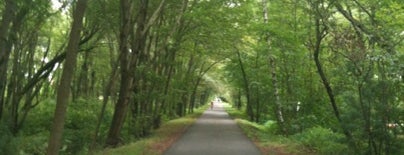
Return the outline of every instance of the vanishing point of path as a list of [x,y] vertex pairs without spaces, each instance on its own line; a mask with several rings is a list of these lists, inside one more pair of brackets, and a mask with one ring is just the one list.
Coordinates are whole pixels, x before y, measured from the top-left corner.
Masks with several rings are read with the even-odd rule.
[[168,155],[260,155],[261,153],[257,147],[247,138],[238,126],[235,121],[231,119],[221,104],[216,104],[213,109],[206,110],[198,120],[163,154]]

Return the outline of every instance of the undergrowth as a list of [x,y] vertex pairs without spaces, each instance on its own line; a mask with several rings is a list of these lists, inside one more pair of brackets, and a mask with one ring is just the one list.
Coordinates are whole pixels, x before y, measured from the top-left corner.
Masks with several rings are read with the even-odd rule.
[[158,155],[163,154],[164,151],[182,135],[190,125],[192,125],[197,118],[202,114],[204,110],[206,110],[207,106],[205,106],[184,117],[172,120],[165,123],[158,129],[152,132],[151,136],[148,137],[117,148],[111,149],[107,149],[98,153],[104,155],[113,155],[117,154],[122,155],[133,155],[137,154]]
[[348,147],[340,141],[343,141],[343,135],[332,132],[331,130],[320,127],[309,128],[302,132],[288,137],[276,134],[277,126],[276,121],[269,120],[262,124],[260,124],[248,121],[246,114],[243,112],[227,106],[226,109],[230,116],[234,118],[240,127],[242,128],[246,135],[252,139],[264,154],[270,154],[290,155],[288,154],[301,155],[311,154],[318,155],[341,154],[345,154],[349,152]]

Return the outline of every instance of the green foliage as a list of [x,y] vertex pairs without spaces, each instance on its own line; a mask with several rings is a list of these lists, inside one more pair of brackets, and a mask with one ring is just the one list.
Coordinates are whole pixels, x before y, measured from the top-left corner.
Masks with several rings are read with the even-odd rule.
[[[71,103],[68,109],[65,127],[65,130],[63,151],[69,154],[76,154],[83,151],[87,149],[90,143],[93,138],[93,136],[95,129],[96,122],[98,121],[98,115],[101,103],[100,100],[94,99],[79,99],[78,101]],[[104,125],[101,130],[104,131],[106,130],[106,126],[109,121],[104,119],[102,120]],[[107,111],[105,115],[110,115],[111,111]]]
[[[399,136],[394,139],[393,140],[388,147],[389,153],[394,154],[404,154],[404,138],[403,134],[400,134]],[[388,131],[391,132],[395,132],[393,131]],[[402,127],[401,130],[403,130]]]
[[18,141],[14,137],[8,128],[4,121],[0,121],[0,152],[3,154],[13,155],[17,155],[17,151],[19,147],[18,146]]
[[271,134],[276,134],[278,132],[279,128],[278,123],[275,121],[271,120],[267,120],[263,125],[264,126],[266,131]]
[[[63,145],[60,152],[62,154],[82,154],[86,152],[90,143],[93,138],[96,122],[98,121],[98,117],[100,106],[100,100],[96,99],[80,99],[70,104],[68,110],[67,118],[65,126],[63,141]],[[38,109],[29,114],[27,121],[24,125],[21,135],[25,135],[23,136],[11,137],[11,135],[5,133],[1,135],[6,137],[1,138],[1,142],[7,141],[7,137],[14,141],[9,142],[8,150],[15,153],[15,152],[35,154],[44,154],[47,146],[49,131],[52,121],[53,113],[55,102],[53,99],[46,99],[36,108]],[[108,108],[103,120],[102,119],[101,134],[105,135],[106,133],[107,126],[112,117],[111,115],[112,111]],[[10,150],[13,149],[13,145],[15,145],[15,150]]]
[[299,155],[312,154],[316,154],[306,148],[306,146],[302,145],[294,139],[282,136],[277,135],[279,129],[275,121],[269,120],[263,124],[259,124],[255,122],[248,121],[245,117],[246,117],[245,111],[237,110],[233,108],[227,107],[226,110],[229,114],[229,115],[235,119],[237,123],[247,136],[253,140],[257,144],[260,149],[264,151],[264,154],[294,154]]
[[27,136],[15,138],[20,140],[18,146],[19,150],[18,152],[22,154],[36,154],[40,155],[42,154],[46,154],[46,151],[45,151],[47,147],[48,141],[49,132],[45,131],[42,131],[42,132],[34,134],[34,135]]
[[[322,154],[333,154],[344,153],[346,147],[340,134],[342,130],[335,117],[327,95],[312,59],[315,37],[314,17],[328,17],[320,22],[326,27],[322,41],[320,60],[333,90],[342,120],[341,125],[351,131],[360,150],[367,150],[371,147],[368,141],[373,140],[377,145],[372,150],[387,150],[386,154],[391,153],[403,154],[403,126],[388,130],[386,123],[404,123],[404,86],[403,81],[404,69],[404,48],[403,44],[404,6],[400,0],[380,1],[369,0],[351,1],[333,1],[333,5],[326,1],[310,0],[268,1],[269,21],[264,23],[262,1],[248,0],[205,0],[201,1],[188,1],[187,8],[182,11],[182,3],[166,0],[163,10],[152,20],[153,13],[161,1],[149,1],[146,24],[145,37],[132,36],[137,30],[131,29],[128,45],[132,46],[140,40],[144,39],[147,47],[140,52],[128,47],[136,60],[134,83],[130,104],[130,113],[122,133],[124,141],[136,140],[152,132],[151,123],[158,116],[162,123],[185,114],[192,96],[197,106],[205,104],[213,92],[221,92],[223,96],[233,94],[230,102],[239,102],[242,111],[227,109],[232,117],[240,118],[239,122],[249,134],[267,143],[279,132],[279,126],[274,120],[276,111],[272,72],[276,73],[282,110],[288,132],[301,142]],[[63,52],[67,42],[74,2],[66,1],[67,7],[62,10],[52,10],[52,1],[47,0],[27,1],[17,0],[15,10],[18,18],[12,20],[9,36],[5,36],[6,42],[4,46],[12,49],[8,67],[1,73],[8,73],[4,92],[0,92],[6,101],[1,105],[4,111],[0,126],[0,152],[7,154],[25,153],[44,154],[55,107],[54,95],[60,76],[61,61],[40,74],[41,80],[25,93],[20,92],[32,78],[35,73],[55,56]],[[73,101],[69,105],[61,154],[77,154],[86,152],[94,131],[101,104],[97,97],[103,94],[109,80],[113,81],[110,100],[115,103],[119,94],[120,68],[113,68],[118,63],[122,9],[119,1],[90,1],[86,14],[82,39],[90,39],[81,45],[72,87]],[[20,100],[17,111],[20,121],[26,109],[30,109],[18,135],[12,135],[9,129],[10,105],[18,105],[12,100]],[[113,108],[109,103],[102,123],[99,137],[103,137],[107,134]],[[340,3],[359,23],[353,24],[334,7]],[[132,9],[131,18],[138,19],[139,2],[131,1]],[[250,123],[245,112],[248,103],[257,123]],[[220,62],[205,74],[200,74],[213,62]],[[5,14],[5,0],[0,0],[0,13]],[[270,67],[268,60],[271,56],[277,62],[274,68]],[[133,19],[132,29],[142,27]],[[309,7],[321,3],[319,11]],[[246,78],[242,74],[239,59],[244,67]],[[24,105],[26,99],[36,105]],[[98,138],[99,143],[104,143],[104,138]],[[118,75],[110,76],[115,69]],[[194,87],[197,91],[191,96]],[[196,85],[198,78],[203,79]]]
[[194,113],[181,118],[173,119],[163,123],[163,125],[158,129],[153,131],[151,135],[146,138],[141,139],[130,143],[130,144],[118,148],[112,149],[108,149],[100,152],[97,154],[108,155],[113,155],[117,154],[122,155],[129,155],[140,154],[155,155],[162,154],[165,149],[176,139],[191,125],[192,125],[199,116],[205,111],[208,106],[206,106],[196,109]]
[[348,149],[347,145],[343,143],[344,140],[344,136],[342,134],[334,132],[329,129],[328,129],[321,127],[315,127],[307,129],[301,133],[294,135],[293,138],[305,145],[317,151],[321,154],[327,155],[336,154],[334,155],[345,154],[352,154]]
[[56,102],[54,101],[56,100],[52,99],[48,98],[49,99],[43,99],[43,101],[38,106],[36,110],[28,114],[27,121],[24,125],[22,133],[29,135],[32,135],[46,131],[50,129],[52,123],[52,119]]
[[246,110],[238,110],[233,107],[232,108],[229,104],[225,104],[225,109],[232,118],[235,118],[248,119],[248,115],[245,114],[247,113],[243,112]]
[[50,133],[49,130],[50,130],[55,106],[55,99],[44,99],[37,108],[36,110],[28,114],[27,121],[24,125],[21,134],[22,136],[15,137],[15,139],[19,139],[18,147],[19,149],[18,151],[23,153],[42,154],[46,154],[45,150],[47,146],[48,141],[48,137]]

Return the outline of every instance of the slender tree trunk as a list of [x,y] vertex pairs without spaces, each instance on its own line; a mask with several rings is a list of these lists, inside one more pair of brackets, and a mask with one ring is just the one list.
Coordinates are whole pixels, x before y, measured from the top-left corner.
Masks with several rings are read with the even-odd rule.
[[247,103],[247,113],[250,118],[248,118],[252,121],[254,120],[254,116],[253,109],[251,104],[251,100],[250,95],[251,93],[249,88],[250,86],[245,70],[241,57],[240,51],[237,48],[236,51],[238,58],[239,64],[241,71],[243,79],[244,87],[246,93]]
[[239,111],[242,107],[242,104],[241,99],[242,95],[240,94],[242,94],[241,89],[238,89],[237,98],[237,108]]
[[23,45],[17,43],[18,38],[17,33],[21,32],[21,27],[22,23],[28,12],[28,9],[20,9],[17,13],[11,29],[11,33],[9,35],[9,44],[6,50],[9,51],[13,50],[13,62],[11,76],[15,77],[10,80],[8,91],[8,96],[11,102],[10,109],[11,118],[10,125],[12,133],[16,135],[20,127],[18,125],[20,105],[20,102],[23,96],[23,93],[20,93],[23,82],[25,68],[24,70],[23,66],[26,65],[27,60],[22,56],[26,54],[23,50]]
[[[364,83],[363,82],[358,80],[357,88],[358,94],[358,98],[362,112],[362,115],[364,122],[365,120],[364,129],[368,137],[368,153],[366,154],[372,154],[372,147],[374,147],[375,151],[376,152],[377,147],[373,145],[373,135],[371,123],[371,112],[370,114],[371,107],[370,107],[363,102],[365,102],[363,99],[363,87]],[[357,79],[359,79],[358,77]]]
[[256,111],[255,122],[259,123],[260,122],[261,112],[260,102],[260,98],[259,98],[260,96],[259,91],[260,93],[259,87],[257,84],[255,90],[256,98],[255,96],[256,104]]
[[[165,81],[164,94],[163,96],[167,96],[170,86],[171,79],[174,72],[174,64],[173,64],[176,59],[177,46],[180,44],[176,44],[171,48],[168,47],[168,44],[171,38],[174,38],[174,42],[176,43],[182,39],[182,35],[178,35],[174,36],[174,33],[179,33],[183,30],[184,24],[183,20],[183,16],[187,8],[188,4],[188,0],[183,0],[182,2],[182,6],[181,11],[178,15],[176,19],[176,23],[171,30],[169,34],[165,39],[163,43],[162,48],[166,52],[165,57],[164,59],[163,57],[163,61],[167,61],[164,63],[164,67],[161,68],[164,69],[164,73],[167,77]],[[167,100],[165,97],[161,102],[161,104],[158,104],[159,109],[163,110],[162,113],[171,113],[171,112],[170,108],[166,108],[170,105],[166,105]],[[168,112],[165,110],[169,109],[169,111]]]
[[326,29],[321,29],[320,20],[322,20],[317,17],[315,19],[315,40],[313,57],[316,65],[317,71],[326,90],[335,116],[338,122],[342,129],[344,134],[347,138],[355,152],[357,152],[355,142],[354,144],[353,138],[351,133],[344,125],[342,121],[338,107],[336,102],[334,93],[332,88],[324,72],[320,61],[319,56],[321,49],[321,45],[322,41],[325,36],[325,33]]
[[11,51],[12,50],[7,50],[8,39],[10,26],[12,22],[15,17],[16,5],[14,0],[5,0],[5,9],[2,15],[0,29],[0,120],[1,120],[3,112],[3,108],[5,103],[5,94],[7,82],[7,76],[8,62]]
[[[188,66],[188,68],[186,74],[184,74],[184,80],[182,80],[186,83],[192,84],[192,73],[195,71],[194,56],[192,52],[187,66]],[[188,113],[190,109],[189,108],[191,103],[190,103],[188,99],[190,97],[190,93],[189,95],[190,91],[192,96],[191,88],[190,90],[189,87],[185,86],[184,91],[185,89],[183,100],[182,102],[183,106],[184,116],[187,112],[188,109]]]
[[61,145],[62,136],[65,120],[65,116],[67,108],[69,98],[70,90],[70,85],[73,77],[74,69],[76,62],[77,53],[79,49],[80,34],[83,24],[83,18],[87,3],[87,0],[77,0],[75,7],[76,7],[73,16],[73,21],[70,33],[68,46],[66,52],[67,53],[65,62],[57,93],[57,101],[52,127],[51,133],[48,144],[47,153],[49,155],[56,155],[59,153],[59,149]]
[[[173,70],[174,67],[172,63],[170,63],[168,67],[167,66],[165,70],[167,70],[165,74],[166,74],[165,86],[164,87],[163,96],[164,96],[168,96],[169,94],[170,82],[171,84],[172,76],[174,71]],[[163,97],[165,98],[162,101],[161,105],[161,109],[165,110],[168,109],[169,109],[169,111],[164,113],[170,113],[172,109],[168,108],[170,106],[166,106],[167,99],[166,98],[167,97]],[[173,59],[175,59],[175,56],[173,56]],[[176,52],[172,53],[175,54],[175,53]]]
[[[94,149],[95,149],[97,143],[98,133],[99,135],[99,130],[101,126],[102,120],[104,117],[105,112],[108,101],[111,94],[111,92],[115,84],[115,80],[117,76],[118,64],[119,63],[114,63],[116,64],[113,64],[112,68],[114,68],[111,73],[110,76],[109,81],[108,81],[103,93],[103,102],[100,114],[99,115],[95,131],[94,133],[92,142],[89,148],[90,155],[91,154],[92,154]],[[112,50],[113,50],[113,48],[109,49]],[[116,62],[118,62],[117,60]]]
[[[274,56],[270,56],[269,59],[269,64],[272,80],[272,85],[274,90],[274,94],[276,109],[276,113],[278,125],[280,126],[282,133],[286,135],[287,133],[287,131],[285,125],[284,117],[282,111],[282,107],[279,93],[279,89],[276,70],[277,66],[276,61]],[[268,4],[267,0],[262,0],[264,21],[265,24],[268,24]],[[266,40],[268,48],[270,49],[271,46],[270,37],[268,33],[266,33]]]
[[75,87],[76,89],[74,95],[77,98],[73,98],[73,100],[77,99],[81,97],[88,97],[89,93],[89,76],[88,78],[89,72],[89,65],[90,67],[89,60],[89,52],[85,52],[84,54],[84,58],[83,63],[81,66],[81,69],[79,75],[77,79],[77,83]]
[[330,84],[323,70],[321,63],[319,59],[319,54],[321,50],[321,44],[323,37],[324,30],[322,31],[321,32],[320,25],[320,19],[316,19],[315,23],[316,29],[316,41],[314,49],[313,57],[316,65],[318,74],[319,74],[323,84],[326,90],[331,104],[334,112],[335,116],[340,123],[341,121],[340,113],[339,111],[336,103],[334,94]]
[[9,111],[11,116],[10,123],[11,132],[15,135],[16,135],[19,129],[18,124],[19,115],[20,103],[22,97],[23,96],[19,94],[20,88],[20,84],[22,83],[20,70],[22,70],[20,61],[22,61],[20,53],[21,52],[20,47],[18,47],[14,50],[13,55],[14,59],[12,67],[12,71],[11,76],[15,78],[10,79],[10,83],[8,87],[9,92],[8,94],[11,99],[11,103]]

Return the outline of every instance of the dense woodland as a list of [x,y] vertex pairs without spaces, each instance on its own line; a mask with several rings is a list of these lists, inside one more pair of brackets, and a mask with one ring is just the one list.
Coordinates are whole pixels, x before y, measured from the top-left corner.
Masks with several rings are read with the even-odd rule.
[[249,116],[250,121],[273,126],[276,134],[287,136],[313,131],[324,131],[317,128],[326,129],[339,137],[339,144],[348,148],[346,154],[404,154],[404,43],[404,1],[398,0],[92,0],[0,0],[0,150],[1,154],[83,154],[106,147],[115,147],[147,136],[165,121],[183,116],[218,96],[242,110]]

